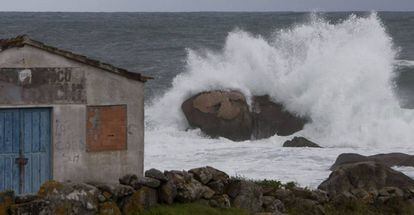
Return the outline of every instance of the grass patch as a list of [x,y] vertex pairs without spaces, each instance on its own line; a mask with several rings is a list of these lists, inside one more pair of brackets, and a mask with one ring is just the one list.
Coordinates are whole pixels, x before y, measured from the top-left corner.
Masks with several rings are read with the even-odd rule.
[[232,208],[226,209],[214,208],[200,204],[194,203],[188,203],[186,204],[175,204],[167,206],[168,205],[162,205],[156,206],[145,211],[135,215],[248,215],[248,212],[241,209]]

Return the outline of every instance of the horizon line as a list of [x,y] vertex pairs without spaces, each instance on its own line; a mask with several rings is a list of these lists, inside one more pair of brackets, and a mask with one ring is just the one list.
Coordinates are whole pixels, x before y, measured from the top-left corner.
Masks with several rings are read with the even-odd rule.
[[245,10],[247,11],[239,10],[219,10],[215,11],[211,10],[202,11],[204,10],[196,11],[155,11],[157,10],[151,11],[95,11],[83,11],[61,10],[63,11],[55,10],[41,10],[37,11],[23,10],[7,10],[5,11],[0,11],[0,13],[273,13],[277,12],[296,13],[317,12],[315,13],[321,12],[325,13],[340,12],[414,12],[414,10],[275,10],[253,11]]

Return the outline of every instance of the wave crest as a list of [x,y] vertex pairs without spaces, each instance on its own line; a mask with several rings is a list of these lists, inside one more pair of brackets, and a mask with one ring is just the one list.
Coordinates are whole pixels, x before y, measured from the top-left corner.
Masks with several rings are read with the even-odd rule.
[[393,92],[394,62],[398,52],[393,46],[392,38],[388,35],[376,12],[366,17],[359,17],[352,15],[347,19],[335,24],[329,22],[314,14],[307,23],[297,25],[289,29],[276,31],[270,39],[240,30],[236,30],[229,33],[222,51],[218,52],[207,50],[198,51],[188,50],[186,70],[174,79],[172,88],[148,107],[147,116],[148,122],[157,128],[167,127],[182,130],[188,126],[180,109],[181,103],[189,96],[202,91],[217,89],[230,89],[239,90],[247,96],[268,94],[274,100],[283,103],[288,110],[299,115],[312,118],[312,122],[305,127],[301,134],[327,147],[342,146],[372,146],[409,145],[414,138],[414,111],[401,109]]

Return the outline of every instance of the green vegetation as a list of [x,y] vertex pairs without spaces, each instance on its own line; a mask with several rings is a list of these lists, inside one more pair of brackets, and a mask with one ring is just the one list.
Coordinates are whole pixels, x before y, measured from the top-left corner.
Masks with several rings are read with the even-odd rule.
[[[338,204],[334,204],[330,203],[320,206],[319,211],[324,211],[324,214],[329,215],[350,215],[348,214],[357,215],[378,215],[401,214],[414,214],[414,205],[398,199],[392,199],[385,204],[377,205],[367,204],[357,200],[345,202]],[[291,207],[287,209],[289,215],[304,215],[321,214],[319,213],[315,213],[315,208],[304,207],[300,204],[295,205],[291,205]]]
[[234,180],[241,180],[254,182],[256,184],[262,187],[268,187],[276,189],[280,189],[283,188],[287,189],[291,189],[297,186],[297,183],[293,182],[289,182],[285,183],[285,184],[278,180],[266,179],[262,180],[258,180],[250,179],[240,175],[237,175],[231,178]]
[[244,211],[244,210],[232,208],[228,209],[224,209],[214,208],[200,204],[194,203],[189,203],[185,204],[174,204],[169,206],[165,205],[162,205],[150,208],[150,209],[145,211],[141,213],[137,213],[136,215],[196,215],[194,214],[201,215],[248,215],[248,212]]

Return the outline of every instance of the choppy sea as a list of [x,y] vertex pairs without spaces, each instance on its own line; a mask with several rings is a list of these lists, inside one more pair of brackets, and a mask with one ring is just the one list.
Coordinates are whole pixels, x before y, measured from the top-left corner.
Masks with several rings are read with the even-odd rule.
[[[92,57],[137,72],[154,77],[146,86],[146,107],[145,168],[174,169],[186,169],[208,165],[224,170],[231,174],[252,178],[269,178],[296,182],[304,186],[315,187],[330,174],[329,167],[340,153],[353,152],[369,155],[378,153],[399,152],[414,154],[414,62],[414,12],[401,12],[285,13],[27,13],[1,12],[0,17],[0,38],[6,38],[26,34],[40,41]],[[187,123],[180,110],[181,101],[196,93],[210,89],[239,90],[247,96],[268,94],[276,101],[283,103],[288,110],[296,114],[312,118],[312,122],[296,135],[300,135],[320,144],[324,149],[296,148],[281,148],[282,142],[293,137],[277,137],[256,141],[234,142],[223,138],[212,139],[203,135],[199,130],[187,130]],[[413,177],[414,168],[395,167]]]

